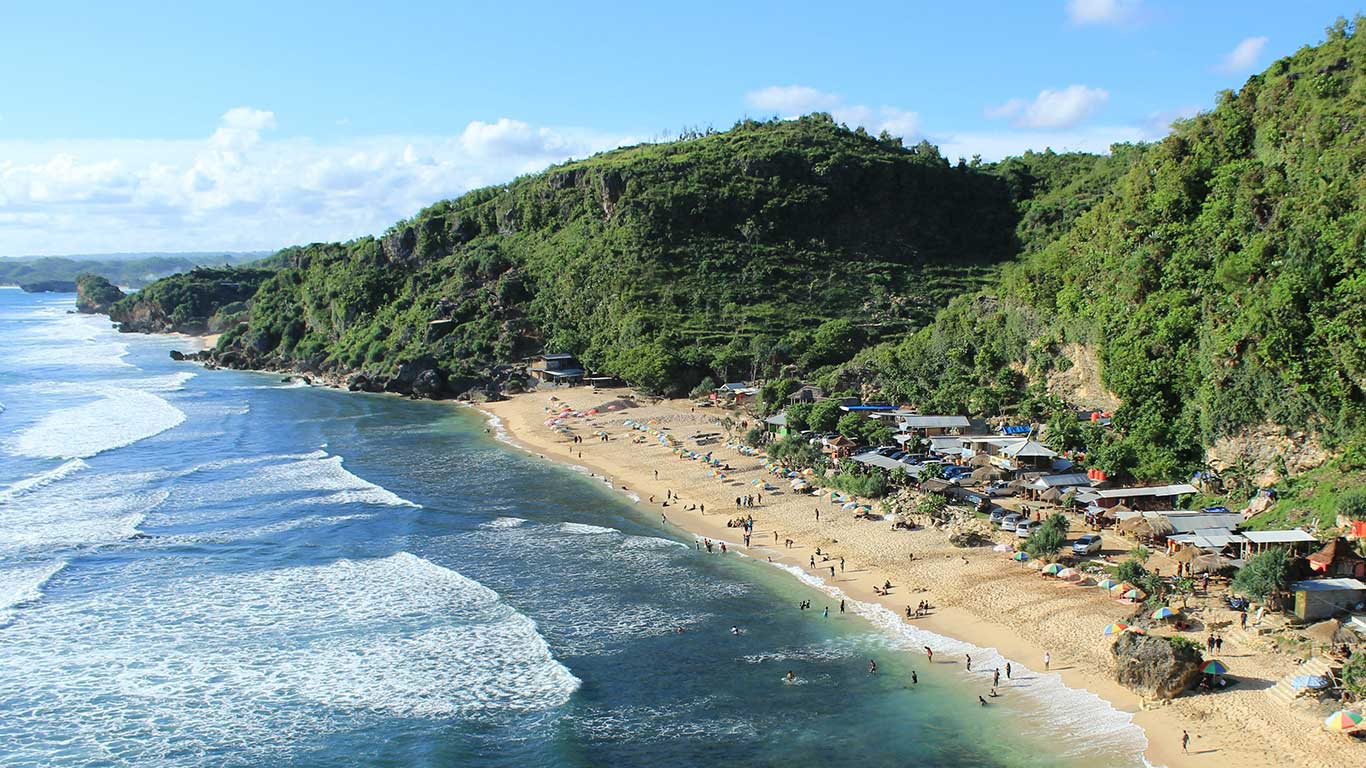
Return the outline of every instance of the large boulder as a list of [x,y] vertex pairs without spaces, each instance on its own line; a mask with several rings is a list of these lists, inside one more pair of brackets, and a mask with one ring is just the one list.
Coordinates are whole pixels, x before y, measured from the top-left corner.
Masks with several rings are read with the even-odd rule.
[[1110,649],[1116,660],[1116,680],[1146,698],[1171,699],[1190,687],[1200,677],[1203,658],[1197,646],[1174,642],[1169,638],[1123,632]]
[[412,393],[415,397],[433,399],[440,397],[444,391],[444,381],[439,371],[432,369],[426,369],[417,375],[412,385]]

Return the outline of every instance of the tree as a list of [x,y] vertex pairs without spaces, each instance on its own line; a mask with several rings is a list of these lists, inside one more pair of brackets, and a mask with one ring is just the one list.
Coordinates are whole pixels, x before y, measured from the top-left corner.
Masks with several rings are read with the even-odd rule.
[[1283,548],[1277,547],[1258,554],[1248,559],[1245,565],[1235,574],[1232,585],[1235,591],[1262,601],[1283,590],[1287,586],[1290,562],[1287,551]]
[[1056,514],[1049,517],[1038,529],[1031,532],[1025,543],[1025,551],[1033,557],[1040,558],[1048,557],[1053,555],[1066,544],[1067,533],[1069,526],[1068,520],[1064,514]]
[[917,500],[916,507],[916,512],[920,514],[935,518],[942,514],[948,505],[947,499],[943,495],[936,493],[925,493]]
[[817,402],[813,406],[808,420],[810,428],[818,432],[831,432],[836,430],[841,414],[838,402],[832,399],[828,399]]
[[1149,573],[1140,560],[1133,559],[1129,559],[1120,564],[1116,570],[1116,576],[1120,581],[1134,584],[1140,581]]
[[813,404],[809,403],[796,403],[785,409],[787,425],[788,430],[797,432],[806,431],[809,427]]
[[811,341],[802,359],[804,366],[810,369],[847,360],[862,346],[863,335],[860,329],[847,319],[836,319],[823,322],[812,335]]
[[793,378],[782,378],[767,382],[761,388],[761,395],[766,413],[773,413],[781,409],[782,405],[791,394],[800,388],[802,382]]

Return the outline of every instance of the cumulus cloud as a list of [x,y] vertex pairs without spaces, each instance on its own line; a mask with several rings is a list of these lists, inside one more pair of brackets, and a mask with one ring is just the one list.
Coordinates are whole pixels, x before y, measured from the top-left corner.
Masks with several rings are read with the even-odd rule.
[[1238,43],[1230,52],[1225,55],[1219,66],[1220,71],[1230,74],[1244,72],[1254,67],[1257,63],[1270,38],[1263,36],[1256,36],[1246,38]]
[[1066,7],[1068,18],[1076,25],[1111,25],[1123,23],[1136,17],[1140,0],[1068,0]]
[[772,86],[750,92],[745,95],[746,103],[753,109],[775,113],[785,117],[791,117],[810,112],[832,110],[840,104],[841,98],[835,94],[823,92],[811,87],[796,85]]
[[201,140],[144,140],[0,141],[0,255],[145,250],[265,249],[296,243],[348,238],[377,232],[437,200],[544,168],[550,164],[637,141],[629,136],[535,126],[505,117],[488,122],[474,121],[448,135],[376,136],[329,142],[272,138],[278,117],[270,111],[241,107],[230,109]]
[[1059,129],[1072,127],[1098,112],[1110,98],[1106,90],[1074,84],[1060,90],[1043,89],[1032,101],[1016,98],[994,107],[990,107],[985,110],[986,117],[993,119],[1011,118],[1017,127],[1035,129]]
[[871,107],[859,104],[846,104],[842,96],[799,85],[774,86],[746,93],[745,101],[751,108],[791,119],[810,112],[828,112],[839,122],[852,126],[861,126],[873,133],[885,132],[906,139],[918,138],[922,135],[919,115],[915,112],[890,106]]

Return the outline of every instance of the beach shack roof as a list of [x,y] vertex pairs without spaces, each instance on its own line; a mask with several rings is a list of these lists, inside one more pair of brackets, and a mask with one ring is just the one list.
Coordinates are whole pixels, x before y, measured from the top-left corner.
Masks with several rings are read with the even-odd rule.
[[898,422],[903,429],[934,429],[965,428],[970,426],[970,422],[966,417],[960,416],[930,415],[904,415],[899,412],[894,412],[886,415],[896,417]]
[[850,457],[853,461],[863,464],[890,470],[906,471],[908,466],[904,463],[883,455],[874,451],[857,454]]
[[1004,446],[1001,450],[1001,454],[1015,458],[1027,458],[1032,457],[1051,458],[1056,457],[1057,453],[1044,444],[1031,440],[1024,441]]
[[1087,486],[1091,485],[1091,479],[1084,473],[1074,473],[1070,474],[1044,475],[1036,478],[1027,486],[1036,490],[1045,490],[1051,488],[1078,486]]
[[1258,544],[1287,544],[1317,542],[1316,538],[1307,532],[1299,529],[1291,529],[1289,530],[1263,531],[1246,531],[1242,534],[1248,541]]
[[783,427],[787,425],[787,416],[785,411],[776,414],[765,419],[765,421],[768,425]]
[[1240,544],[1247,541],[1242,535],[1227,528],[1211,528],[1207,529],[1200,529],[1187,533],[1176,534],[1169,537],[1170,541],[1183,544],[1187,544],[1202,549],[1210,549],[1219,550],[1231,544]]
[[1197,493],[1198,489],[1188,484],[1174,484],[1159,486],[1131,487],[1086,491],[1086,499],[1116,499],[1150,497],[1162,497],[1177,496]]
[[575,358],[573,354],[567,353],[550,353],[533,357],[533,359],[552,360],[574,360]]
[[1290,590],[1294,592],[1304,591],[1309,592],[1350,591],[1366,591],[1366,583],[1353,578],[1332,578],[1328,579],[1314,579],[1295,582],[1290,585]]
[[1204,530],[1221,529],[1232,531],[1241,521],[1241,513],[1206,513],[1184,514],[1161,513],[1161,517],[1165,518],[1170,524],[1176,534],[1189,534]]

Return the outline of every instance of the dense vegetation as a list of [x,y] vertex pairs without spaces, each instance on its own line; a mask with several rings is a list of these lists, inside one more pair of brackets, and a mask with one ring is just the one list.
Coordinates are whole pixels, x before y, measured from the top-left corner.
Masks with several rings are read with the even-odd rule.
[[179,331],[193,333],[213,333],[236,327],[248,319],[248,303],[265,281],[275,275],[275,270],[251,267],[197,268],[159,280],[143,289],[118,300],[108,310],[111,319],[120,323],[124,330],[147,332]]
[[108,313],[113,305],[125,297],[124,293],[103,276],[86,273],[77,275],[74,282],[77,295],[77,309],[82,312],[89,313]]
[[268,358],[297,365],[388,373],[410,359],[429,358],[458,383],[480,379],[494,363],[513,361],[543,348],[573,351],[592,368],[613,372],[649,390],[684,394],[708,374],[721,381],[776,373],[785,365],[808,371],[845,361],[871,339],[897,339],[929,321],[952,296],[976,290],[994,277],[997,264],[1015,255],[1016,210],[1003,177],[963,164],[952,166],[928,143],[913,147],[838,126],[825,114],[792,121],[742,122],[729,131],[617,150],[435,205],[377,238],[291,249],[280,254],[286,266],[259,294],[249,325],[226,342],[268,351]]
[[0,258],[0,285],[19,285],[41,283],[74,282],[80,273],[96,274],[106,278],[116,285],[140,287],[159,278],[185,271],[199,265],[235,265],[261,258],[265,253],[186,253],[182,254],[112,254],[65,257],[24,257]]
[[[1138,480],[1174,480],[1202,468],[1206,450],[1218,440],[1265,427],[1304,431],[1334,451],[1342,476],[1351,477],[1366,458],[1366,270],[1366,42],[1353,23],[1339,21],[1321,44],[1284,58],[1154,144],[1114,146],[1108,155],[1031,153],[994,164],[948,162],[928,143],[911,146],[836,125],[826,114],[775,122],[742,122],[729,131],[613,151],[432,206],[378,238],[287,249],[250,304],[250,318],[226,333],[220,350],[244,354],[247,364],[389,375],[417,359],[442,371],[450,393],[487,378],[496,367],[543,349],[575,352],[592,368],[616,374],[645,389],[681,395],[705,379],[798,378],[819,383],[826,391],[887,399],[931,411],[1045,421],[1054,448],[1084,451],[1087,463]],[[1067,393],[1049,382],[1082,361],[1068,349],[1093,355],[1106,395],[1118,403],[1111,429],[1077,423]],[[789,410],[790,425],[853,433],[827,405]]]

